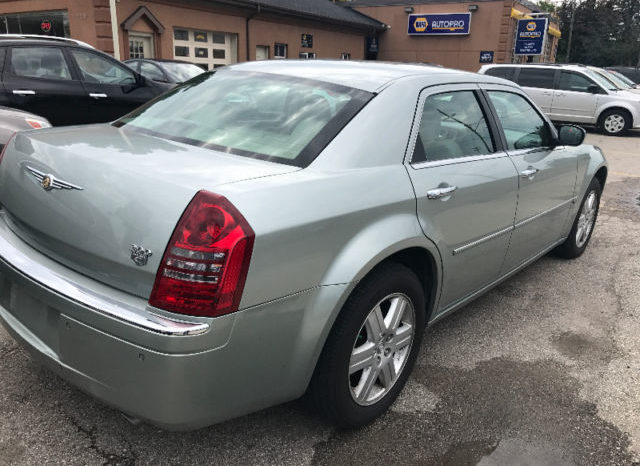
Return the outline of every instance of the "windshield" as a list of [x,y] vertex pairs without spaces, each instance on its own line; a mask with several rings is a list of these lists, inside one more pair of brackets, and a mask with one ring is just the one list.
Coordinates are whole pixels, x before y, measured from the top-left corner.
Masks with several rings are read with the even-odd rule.
[[204,72],[203,69],[193,64],[187,63],[166,62],[162,62],[161,65],[164,69],[167,74],[176,82],[181,83],[186,81]]
[[628,89],[631,87],[619,79],[614,75],[606,70],[599,68],[589,68],[598,73],[606,79],[611,82],[619,89]]
[[163,138],[229,153],[303,167],[308,165],[346,124],[374,96],[368,92],[313,80],[262,73],[236,71],[231,69],[202,74],[115,122],[115,126],[142,132]]
[[615,91],[619,89],[614,83],[599,73],[594,71],[591,69],[584,69],[584,72],[601,86],[609,90]]

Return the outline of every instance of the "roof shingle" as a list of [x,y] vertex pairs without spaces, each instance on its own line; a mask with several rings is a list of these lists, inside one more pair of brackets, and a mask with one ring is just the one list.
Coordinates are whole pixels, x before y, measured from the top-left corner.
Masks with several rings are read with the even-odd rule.
[[384,24],[376,20],[345,6],[339,2],[335,3],[330,0],[244,0],[247,3],[267,8],[271,8],[288,11],[292,13],[324,20],[334,21],[344,23],[350,23],[354,25],[382,29]]

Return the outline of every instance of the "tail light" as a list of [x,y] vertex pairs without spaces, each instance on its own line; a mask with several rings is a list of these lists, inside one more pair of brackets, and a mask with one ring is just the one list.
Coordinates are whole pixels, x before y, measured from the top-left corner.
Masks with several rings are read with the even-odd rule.
[[5,144],[0,151],[0,164],[4,156],[6,150],[8,146],[14,137],[16,133],[13,133],[9,138]]
[[25,122],[34,129],[49,128],[51,125],[47,122],[30,118],[25,118]]
[[200,191],[195,196],[181,217],[168,245],[157,273],[153,289],[149,301],[151,306],[182,314],[213,317],[237,311],[242,294],[252,252],[255,234],[249,224],[240,213],[225,197],[206,191]]

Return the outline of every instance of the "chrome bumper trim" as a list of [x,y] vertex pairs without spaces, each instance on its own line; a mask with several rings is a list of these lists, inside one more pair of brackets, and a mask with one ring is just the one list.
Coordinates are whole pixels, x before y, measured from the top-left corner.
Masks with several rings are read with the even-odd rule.
[[[172,336],[190,336],[203,334],[208,331],[210,327],[208,323],[169,318],[150,311],[146,309],[140,309],[101,294],[75,283],[43,265],[33,260],[13,246],[4,236],[0,233],[0,261],[15,272],[33,281],[55,293],[97,312],[154,333]],[[0,211],[0,232],[11,233],[5,221],[5,213]]]

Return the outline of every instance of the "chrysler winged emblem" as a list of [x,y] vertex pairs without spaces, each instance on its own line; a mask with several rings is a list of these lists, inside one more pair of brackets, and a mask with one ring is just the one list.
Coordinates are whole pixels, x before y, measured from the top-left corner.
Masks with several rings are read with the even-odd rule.
[[147,264],[148,258],[152,255],[152,251],[141,246],[135,244],[131,244],[130,253],[130,258],[135,264],[139,266],[143,266]]
[[26,169],[36,178],[42,188],[46,191],[51,191],[52,189],[69,190],[73,189],[78,190],[83,190],[83,188],[81,187],[56,178],[51,174],[47,174],[26,165]]

